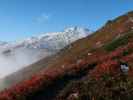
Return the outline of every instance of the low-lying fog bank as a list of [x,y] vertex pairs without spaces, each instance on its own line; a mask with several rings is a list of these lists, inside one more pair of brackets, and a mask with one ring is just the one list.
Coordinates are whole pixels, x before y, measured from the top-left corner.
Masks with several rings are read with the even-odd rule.
[[41,51],[38,51],[38,52],[34,50],[21,49],[14,51],[10,51],[10,50],[0,53],[0,78],[4,78],[4,77],[25,67],[26,66],[27,66],[41,59],[41,55],[43,55],[43,57],[45,57],[52,54],[49,53],[51,52],[45,52],[45,50]]

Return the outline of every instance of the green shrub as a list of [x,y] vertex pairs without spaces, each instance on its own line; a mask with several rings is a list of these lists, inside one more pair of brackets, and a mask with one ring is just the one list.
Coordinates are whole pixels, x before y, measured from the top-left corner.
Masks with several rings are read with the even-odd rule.
[[119,47],[119,46],[126,45],[128,43],[129,39],[131,39],[132,38],[133,40],[133,32],[131,32],[127,33],[127,34],[116,39],[115,39],[106,45],[104,47],[105,50],[108,51],[112,51]]

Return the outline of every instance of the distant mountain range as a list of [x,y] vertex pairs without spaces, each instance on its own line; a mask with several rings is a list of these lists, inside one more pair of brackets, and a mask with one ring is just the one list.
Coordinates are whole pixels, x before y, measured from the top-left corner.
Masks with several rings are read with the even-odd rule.
[[58,51],[66,46],[71,43],[75,41],[84,37],[88,36],[90,33],[89,29],[78,27],[71,27],[66,29],[62,32],[49,33],[45,33],[38,36],[31,37],[24,40],[13,43],[4,42],[0,42],[0,52],[4,54],[10,53],[18,50],[35,51],[35,53],[39,52],[40,51],[45,50],[45,52],[52,53],[52,54]]
[[[88,29],[79,27],[73,27],[65,29],[63,32],[48,33],[45,33],[41,35],[28,38],[24,40],[16,42],[8,43],[10,42],[0,42],[0,63],[1,61],[0,65],[1,70],[0,68],[1,77],[3,77],[9,74],[21,69],[22,68],[38,61],[42,58],[44,58],[57,53],[58,51],[68,45],[77,40],[85,37],[89,35],[90,33],[90,31]],[[1,67],[5,66],[4,67],[4,68]],[[5,72],[6,70],[6,74]]]

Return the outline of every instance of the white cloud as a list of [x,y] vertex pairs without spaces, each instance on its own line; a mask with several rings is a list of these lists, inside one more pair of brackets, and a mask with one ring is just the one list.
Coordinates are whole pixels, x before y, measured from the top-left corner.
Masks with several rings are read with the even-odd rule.
[[51,16],[51,15],[46,13],[42,13],[36,20],[38,21],[36,22],[43,23],[49,20]]

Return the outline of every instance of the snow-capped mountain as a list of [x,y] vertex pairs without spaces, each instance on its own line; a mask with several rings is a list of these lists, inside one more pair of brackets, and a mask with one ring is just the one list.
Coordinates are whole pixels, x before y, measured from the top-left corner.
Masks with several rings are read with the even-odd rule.
[[45,33],[41,35],[29,38],[22,41],[21,41],[14,43],[8,43],[4,42],[0,43],[0,48],[5,48],[6,51],[8,49],[13,50],[22,48],[25,49],[40,50],[44,49],[48,51],[53,53],[58,51],[59,50],[63,48],[67,45],[81,38],[86,37],[89,33],[90,35],[90,31],[87,29],[79,27],[71,27],[66,29],[62,32],[49,33]]
[[64,32],[47,33],[46,33],[39,36],[29,38],[21,42],[16,44],[18,46],[20,46],[28,48],[37,49],[35,48],[42,49],[48,49],[50,51],[54,51],[62,49],[62,48],[71,43],[74,42],[74,41],[87,36],[90,33],[88,29],[86,29],[78,27],[71,27],[73,28],[68,28],[64,30]]

